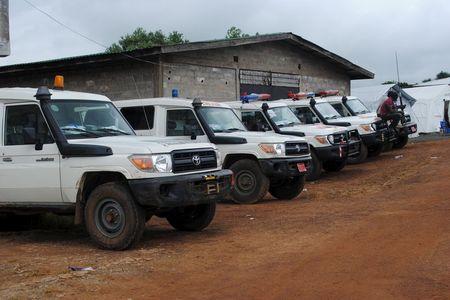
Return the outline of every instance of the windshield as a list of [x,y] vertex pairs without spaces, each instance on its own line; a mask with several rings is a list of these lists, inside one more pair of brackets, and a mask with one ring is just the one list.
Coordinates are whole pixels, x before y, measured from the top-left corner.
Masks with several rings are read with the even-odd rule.
[[327,120],[342,118],[338,111],[329,103],[317,103],[315,106],[318,112]]
[[68,100],[54,100],[49,103],[51,113],[57,122],[59,127],[67,139],[96,138],[106,136],[129,135],[134,135],[134,133],[128,124],[112,103],[96,101]]
[[357,115],[368,113],[370,112],[364,104],[358,99],[353,99],[351,100],[347,100],[347,104],[352,111]]
[[245,127],[240,120],[233,110],[228,108],[210,107],[203,107],[199,109],[199,112],[205,120],[210,128],[214,133],[230,132],[239,131],[246,131]]
[[290,108],[286,107],[276,107],[268,110],[268,113],[272,121],[279,127],[285,127],[297,125],[300,125],[301,123],[300,121],[292,111]]

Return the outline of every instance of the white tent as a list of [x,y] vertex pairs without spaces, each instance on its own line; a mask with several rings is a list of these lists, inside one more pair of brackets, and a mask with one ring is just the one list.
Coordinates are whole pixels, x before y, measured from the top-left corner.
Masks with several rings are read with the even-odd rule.
[[418,125],[418,133],[425,133],[438,132],[440,127],[440,123],[444,118],[444,100],[450,100],[450,85],[447,84],[437,85],[430,84],[432,85],[422,85],[417,87],[405,89],[407,93],[414,97],[417,101],[412,108],[412,114]]
[[417,101],[403,89],[396,84],[390,84],[388,85],[381,85],[365,87],[355,88],[351,88],[351,95],[359,98],[370,110],[375,112],[381,103],[387,96],[388,90],[393,90],[397,92],[402,97],[402,101],[406,106],[406,111],[409,111],[411,107]]

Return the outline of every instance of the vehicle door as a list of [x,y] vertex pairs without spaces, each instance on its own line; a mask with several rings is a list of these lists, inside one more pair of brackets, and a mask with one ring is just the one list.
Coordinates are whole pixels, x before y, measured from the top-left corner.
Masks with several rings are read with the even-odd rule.
[[14,104],[5,106],[3,120],[2,141],[0,145],[0,152],[1,156],[0,165],[0,202],[42,203],[59,202],[62,200],[60,184],[60,155],[57,146],[52,137],[47,124],[38,105],[36,104]]

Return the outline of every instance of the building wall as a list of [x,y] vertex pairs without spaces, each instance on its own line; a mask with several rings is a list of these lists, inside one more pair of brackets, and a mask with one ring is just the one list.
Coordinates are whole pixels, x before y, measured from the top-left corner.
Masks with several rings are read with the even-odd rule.
[[117,100],[154,97],[156,92],[155,87],[155,82],[157,82],[157,67],[150,64],[133,63],[129,64],[114,64],[90,66],[81,66],[76,69],[59,69],[11,75],[0,75],[0,87],[35,87],[43,85],[53,86],[54,75],[63,75],[65,79],[65,89],[69,90],[101,94],[108,96],[111,100]]
[[174,64],[172,65],[164,65],[163,70],[163,96],[170,97],[173,89],[177,89],[180,97],[191,98],[205,98],[216,101],[228,101],[236,99],[237,95],[236,88],[236,70],[228,68],[211,67],[183,64]]
[[[196,90],[202,85],[217,86],[223,94],[230,96],[235,92],[235,98],[239,93],[239,77],[236,77],[240,69],[268,71],[282,73],[295,74],[300,76],[300,84],[299,89],[302,91],[316,91],[322,89],[338,89],[344,94],[349,94],[350,90],[350,77],[338,66],[290,44],[286,42],[271,42],[258,45],[249,45],[237,47],[208,50],[194,51],[167,55],[163,58],[165,62],[176,64],[183,64],[204,65],[214,67],[210,69],[225,68],[235,69],[235,85],[224,85],[224,78],[216,77],[211,71],[211,77],[202,75],[191,78],[196,80],[185,80],[185,82],[189,86],[184,85],[182,90]],[[210,95],[214,97],[215,90],[210,89],[202,91],[202,96],[207,97]],[[176,82],[172,81],[169,86],[176,89]],[[164,83],[166,83],[168,73],[164,71]],[[189,67],[185,67],[179,66],[181,70],[189,69]],[[203,83],[196,79],[200,78],[204,79]],[[179,94],[183,97],[183,92]]]

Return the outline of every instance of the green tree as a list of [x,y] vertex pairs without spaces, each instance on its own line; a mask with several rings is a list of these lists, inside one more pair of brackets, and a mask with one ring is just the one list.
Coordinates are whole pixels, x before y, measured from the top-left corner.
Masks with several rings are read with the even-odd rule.
[[394,84],[397,82],[393,81],[386,81],[381,84],[384,85]]
[[426,79],[425,79],[421,82],[424,83],[429,82],[433,80],[430,78]]
[[177,31],[173,31],[166,36],[163,31],[159,30],[153,31],[147,31],[141,27],[137,27],[133,33],[122,36],[118,42],[113,44],[107,48],[106,53],[116,53],[120,52],[146,48],[159,45],[169,45],[180,44],[190,42],[184,38],[183,34]]
[[234,26],[232,26],[227,30],[226,39],[241,38],[249,37],[251,35],[242,32],[242,30]]
[[436,79],[441,79],[448,78],[450,77],[450,73],[443,71],[439,72],[436,76]]

